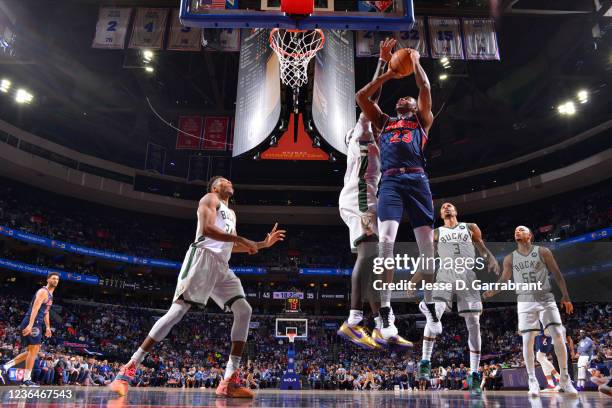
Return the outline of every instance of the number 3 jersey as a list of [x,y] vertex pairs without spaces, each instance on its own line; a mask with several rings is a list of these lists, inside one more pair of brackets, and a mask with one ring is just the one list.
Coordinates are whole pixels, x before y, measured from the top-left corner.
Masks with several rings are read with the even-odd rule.
[[461,258],[475,260],[475,251],[472,239],[472,235],[467,223],[462,222],[453,227],[448,227],[442,226],[438,228],[438,240],[437,248],[438,254],[442,262],[446,259],[454,259]]
[[548,269],[539,254],[540,247],[534,245],[528,254],[524,255],[515,250],[512,254],[512,259],[513,279],[515,283],[536,283],[541,282],[541,290],[526,290],[517,288],[516,293],[517,293],[519,302],[544,302],[555,301],[554,296],[551,292],[551,288]]

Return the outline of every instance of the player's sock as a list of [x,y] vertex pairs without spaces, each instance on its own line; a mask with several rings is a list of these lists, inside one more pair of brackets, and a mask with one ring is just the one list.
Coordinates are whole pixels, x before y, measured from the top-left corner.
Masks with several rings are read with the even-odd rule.
[[233,355],[230,354],[226,368],[224,376],[224,380],[228,380],[235,371],[239,368],[241,359],[241,356],[237,356]]
[[351,309],[350,312],[348,320],[347,319],[348,326],[353,327],[359,324],[363,319],[363,312],[364,311],[360,310]]
[[3,365],[3,368],[5,371],[16,365],[16,363],[14,359],[9,361]]
[[382,327],[382,317],[381,319],[380,315],[376,315],[374,319],[375,323],[375,329],[376,329],[380,330]]
[[424,360],[431,361],[431,357],[435,341],[436,340],[429,340],[423,339],[422,356],[422,360]]
[[23,381],[31,381],[31,371],[33,370],[25,369],[24,374]]
[[531,380],[536,378],[535,373],[535,369],[534,342],[536,333],[532,331],[529,331],[522,334],[523,344],[523,351],[524,361],[529,379]]
[[381,328],[382,328],[389,325],[390,323],[390,316],[391,310],[389,306],[382,306],[379,310],[380,317],[381,323]]
[[381,308],[390,308],[391,306],[391,300],[390,302],[391,296],[391,292],[388,290],[381,290],[380,294],[381,300]]
[[137,366],[142,363],[147,353],[146,351],[139,347],[135,353],[133,355],[130,360],[136,362],[136,366]]
[[480,353],[475,353],[470,351],[470,369],[472,373],[478,373],[478,371],[480,360]]

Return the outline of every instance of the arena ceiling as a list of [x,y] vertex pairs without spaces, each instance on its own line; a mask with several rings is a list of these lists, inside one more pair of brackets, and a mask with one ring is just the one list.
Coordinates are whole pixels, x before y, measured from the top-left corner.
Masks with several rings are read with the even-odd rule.
[[[110,2],[99,0],[64,1],[58,0],[24,0],[20,2],[4,2],[18,17],[18,59],[0,59],[2,74],[32,90],[36,102],[28,106],[18,106],[6,98],[0,98],[0,117],[38,135],[87,153],[142,168],[147,140],[168,147],[168,174],[185,176],[187,155],[173,150],[176,132],[165,125],[151,112],[147,97],[163,117],[173,122],[182,114],[234,114],[239,54],[212,52],[193,53],[159,52],[155,57],[156,71],[152,76],[139,69],[128,68],[135,57],[131,51],[110,51],[91,48],[99,6]],[[453,61],[450,78],[445,81],[437,80],[443,69],[437,60],[423,60],[433,86],[435,123],[429,148],[431,173],[440,176],[479,167],[518,156],[558,142],[609,118],[612,111],[610,83],[612,68],[611,18],[602,16],[610,7],[610,1],[600,1],[602,9],[593,12],[593,1],[561,0],[506,0],[499,3],[500,15],[497,26],[501,57],[501,62],[475,62]],[[273,182],[289,184],[307,175],[311,184],[340,184],[343,172],[342,159],[335,163],[256,162],[246,159],[233,162],[233,176],[243,182]],[[473,0],[460,2],[436,1],[416,1],[415,7],[417,15],[489,15],[489,8],[484,1]],[[406,79],[383,91],[381,105],[389,112],[399,96],[416,93],[414,80]],[[579,89],[589,90],[589,101],[572,118],[559,116],[556,107],[566,99],[573,98]],[[370,79],[376,63],[375,59],[360,59],[356,69],[356,84],[359,88]],[[115,0],[109,3],[116,5],[177,7],[177,0]]]

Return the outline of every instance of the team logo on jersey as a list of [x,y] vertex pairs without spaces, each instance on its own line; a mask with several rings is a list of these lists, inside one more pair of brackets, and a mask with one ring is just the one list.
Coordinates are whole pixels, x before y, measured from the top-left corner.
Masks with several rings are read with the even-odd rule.
[[535,257],[538,255],[535,253],[536,252],[532,253],[532,255],[530,256]]
[[31,337],[36,337],[40,335],[40,329],[37,327],[33,327],[31,333]]
[[464,225],[460,225],[460,229],[465,229],[465,226]]

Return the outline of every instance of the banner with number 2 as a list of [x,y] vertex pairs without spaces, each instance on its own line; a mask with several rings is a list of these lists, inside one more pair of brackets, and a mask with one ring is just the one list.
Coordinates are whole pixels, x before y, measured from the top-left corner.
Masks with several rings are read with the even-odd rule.
[[130,8],[100,7],[99,16],[96,27],[96,31],[92,46],[93,48],[116,49],[124,49],[125,43],[125,39],[132,9]]

